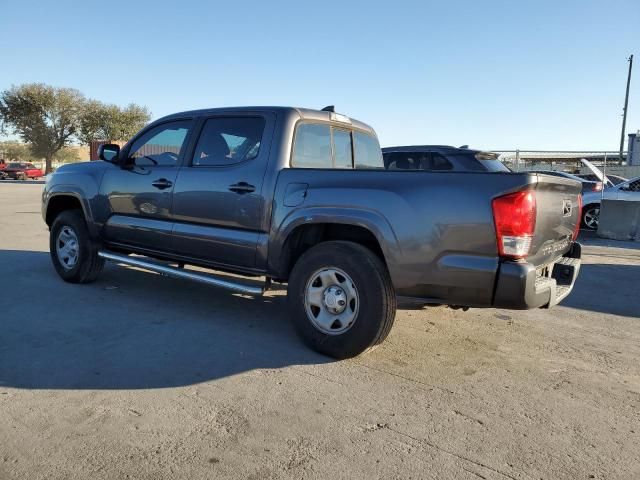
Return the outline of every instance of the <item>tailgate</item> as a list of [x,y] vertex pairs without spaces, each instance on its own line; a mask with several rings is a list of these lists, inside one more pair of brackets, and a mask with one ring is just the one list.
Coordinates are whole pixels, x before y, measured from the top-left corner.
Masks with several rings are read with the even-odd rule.
[[535,230],[529,254],[527,261],[536,266],[543,266],[552,262],[560,257],[570,249],[576,227],[580,221],[581,190],[582,186],[580,182],[565,178],[541,174],[536,174],[537,180],[533,185],[535,191],[537,208]]

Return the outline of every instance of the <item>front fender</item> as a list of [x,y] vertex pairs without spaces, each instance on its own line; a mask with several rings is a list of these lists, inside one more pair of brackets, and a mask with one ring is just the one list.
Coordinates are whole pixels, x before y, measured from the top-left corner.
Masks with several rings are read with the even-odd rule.
[[82,208],[90,234],[98,237],[100,219],[96,218],[100,184],[105,170],[110,165],[105,162],[96,161],[94,162],[84,162],[64,165],[55,171],[49,178],[44,187],[42,199],[42,214],[45,221],[50,203],[53,198],[60,196],[69,196],[78,200]]
[[97,236],[98,230],[95,225],[93,212],[91,203],[88,196],[86,194],[82,189],[75,185],[57,185],[49,190],[44,190],[43,195],[42,212],[43,218],[46,222],[48,208],[50,203],[53,198],[63,196],[72,197],[78,200],[82,208],[83,212],[89,231],[92,236]]

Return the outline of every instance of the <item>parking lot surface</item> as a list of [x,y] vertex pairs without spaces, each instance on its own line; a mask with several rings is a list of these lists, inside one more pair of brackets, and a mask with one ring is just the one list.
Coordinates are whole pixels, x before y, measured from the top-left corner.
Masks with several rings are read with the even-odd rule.
[[284,290],[279,289],[260,299],[109,264],[97,282],[89,285],[67,285],[53,272],[48,253],[48,232],[40,216],[40,185],[0,183],[0,479],[233,478],[270,479],[400,478],[537,479],[640,478],[640,243],[612,242],[586,237],[582,271],[573,294],[555,309],[522,312],[490,309],[464,312],[441,307],[400,310],[390,338],[374,352],[352,360],[336,362],[310,351],[298,341],[287,320]]

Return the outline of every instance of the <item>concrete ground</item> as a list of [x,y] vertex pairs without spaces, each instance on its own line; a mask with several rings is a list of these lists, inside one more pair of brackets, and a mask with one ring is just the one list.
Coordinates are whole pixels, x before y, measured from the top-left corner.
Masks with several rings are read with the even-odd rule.
[[0,184],[0,479],[146,479],[251,478],[365,479],[380,478],[545,479],[640,478],[640,244],[585,239],[583,270],[573,294],[559,308],[522,312],[491,310],[454,311],[443,307],[400,311],[389,340],[372,353],[352,360],[336,362],[307,350],[297,339],[286,318],[283,290],[257,300],[196,284],[109,265],[96,284],[67,285],[56,276],[48,256],[48,234],[40,215],[40,185]]

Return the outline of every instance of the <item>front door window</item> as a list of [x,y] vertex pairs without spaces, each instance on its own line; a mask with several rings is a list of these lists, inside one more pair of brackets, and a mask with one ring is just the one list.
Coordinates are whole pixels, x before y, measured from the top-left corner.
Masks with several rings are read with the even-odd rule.
[[129,158],[132,158],[135,165],[143,167],[162,166],[167,167],[176,166],[179,158],[182,153],[185,146],[185,142],[191,122],[187,120],[182,120],[163,124],[151,129],[141,137],[135,141],[130,150]]

